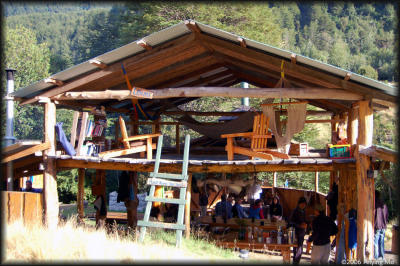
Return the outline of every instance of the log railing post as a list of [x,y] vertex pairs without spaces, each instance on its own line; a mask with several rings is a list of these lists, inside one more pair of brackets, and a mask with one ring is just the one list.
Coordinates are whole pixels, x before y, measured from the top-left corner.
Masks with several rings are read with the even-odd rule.
[[50,148],[43,152],[43,162],[44,166],[43,175],[43,189],[44,203],[45,225],[49,228],[56,228],[58,224],[59,208],[59,202],[57,188],[56,171],[57,173],[55,159],[48,156],[55,155],[55,135],[56,113],[56,108],[54,102],[47,101],[44,105],[44,138],[45,142],[50,142]]

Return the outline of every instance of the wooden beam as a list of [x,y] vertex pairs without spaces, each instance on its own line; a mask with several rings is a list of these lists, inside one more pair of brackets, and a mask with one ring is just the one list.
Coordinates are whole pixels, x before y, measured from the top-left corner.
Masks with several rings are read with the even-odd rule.
[[241,38],[242,37],[238,37],[237,39],[239,42],[241,47],[247,48],[245,47],[247,47],[245,39]]
[[[333,171],[333,167],[332,163],[322,164],[298,164],[294,165],[286,164],[266,164],[246,165],[228,164],[224,165],[220,164],[214,164],[204,163],[200,165],[189,164],[188,169],[189,173],[205,173],[210,172],[220,173],[224,172],[228,173],[269,172],[295,172],[299,171],[308,172],[320,172]],[[87,168],[94,169],[113,170],[145,172],[154,172],[154,165],[150,164],[142,164],[138,163],[134,164],[131,163],[103,161],[99,162],[95,162],[71,159],[57,159],[57,168],[61,169],[62,168],[68,169],[75,168]],[[159,172],[175,173],[181,171],[181,164],[167,164],[161,163]],[[354,168],[354,163],[346,163],[342,165],[345,167]]]
[[190,237],[190,214],[191,192],[192,174],[189,174],[187,182],[186,196],[185,213],[185,227],[186,227],[185,231],[185,235],[186,239],[189,239]]
[[81,155],[83,143],[86,137],[86,127],[88,119],[88,112],[83,112],[82,115],[81,125],[79,137],[78,141],[78,145],[76,149],[77,154],[78,156]]
[[351,77],[351,73],[346,73],[345,78],[344,76],[344,80],[348,81],[348,79],[349,81]]
[[374,224],[374,178],[367,178],[367,171],[370,167],[371,161],[368,156],[360,153],[360,145],[369,148],[372,144],[373,122],[373,112],[369,101],[358,101],[359,113],[358,136],[356,149],[354,153],[356,160],[357,186],[357,197],[358,201],[357,208],[357,259],[362,263],[373,258],[373,254]]
[[59,202],[57,188],[56,171],[56,160],[50,156],[55,154],[55,135],[56,113],[56,108],[54,103],[50,102],[44,104],[44,129],[45,143],[50,143],[50,147],[46,150],[44,150],[43,157],[43,162],[46,166],[43,172],[43,187],[45,223],[46,226],[51,229],[55,229],[58,225],[59,213]]
[[85,173],[85,169],[81,168],[79,168],[78,171],[78,186],[77,199],[77,203],[78,219],[81,221],[83,221],[84,215],[84,191]]
[[[396,96],[389,95],[381,91],[360,85],[356,82],[343,80],[342,78],[336,77],[331,74],[324,73],[299,64],[285,64],[285,76],[291,76],[310,81],[325,87],[332,88],[339,88],[364,95],[370,95],[376,98],[392,102],[396,102]],[[241,47],[229,42],[205,34],[201,34],[201,38],[213,49],[217,52],[229,55],[236,58],[262,66],[274,71],[280,72],[280,68],[282,60],[280,58],[253,50]]]
[[[360,100],[361,96],[350,92],[342,91],[344,90],[321,88],[248,88],[216,87],[181,87],[179,88],[168,88],[156,90],[150,90],[153,94],[153,99],[161,99],[181,97],[209,97],[213,96],[222,97],[230,97],[273,98],[283,98],[312,99],[331,99],[354,100]],[[107,91],[68,92],[61,96],[54,97],[54,99],[63,100],[69,100],[108,99],[113,99],[122,100],[134,98],[128,90],[121,90],[117,91],[111,90],[106,90]],[[348,109],[346,106],[340,105],[340,107]],[[333,105],[337,106],[340,104],[330,103]]]
[[5,155],[2,159],[2,163],[4,163],[12,161],[29,155],[33,154],[38,151],[42,151],[47,149],[50,148],[51,144],[50,142],[45,142],[41,144],[39,144],[34,146],[23,150],[13,154],[9,155]]
[[90,61],[89,59],[89,63],[94,65],[101,69],[105,69],[107,66],[107,65],[99,60],[95,59],[91,59]]
[[364,154],[364,155],[382,160],[387,161],[394,163],[398,163],[398,156],[397,151],[392,150],[387,148],[375,146],[371,146],[367,148],[360,146],[360,154]]
[[48,83],[58,86],[62,86],[64,84],[63,81],[52,78],[47,78],[43,81],[46,83]]
[[318,192],[319,190],[319,172],[315,172],[315,192]]
[[136,42],[136,43],[142,47],[149,51],[150,50],[152,50],[152,46],[151,46],[143,39],[140,40]]
[[[152,69],[152,70],[171,65],[172,63],[181,61],[185,58],[189,58],[200,51],[204,51],[203,47],[194,46],[194,36],[189,36],[185,35],[170,42],[168,42],[157,47],[146,53],[141,53],[115,63],[104,69],[85,75],[54,89],[52,89],[41,94],[38,96],[51,97],[76,89],[92,87],[98,89],[111,87],[125,82],[122,74],[121,63],[123,63],[130,79],[135,75],[135,77],[140,76]],[[37,101],[37,98],[30,98],[20,102],[20,105],[29,104]],[[177,54],[178,50],[181,52]]]
[[[243,114],[243,112],[208,112],[188,111],[181,110],[179,111],[166,111],[162,112],[162,114],[169,115],[181,115],[186,114],[194,116],[239,116]],[[326,111],[307,110],[307,116],[327,116],[332,114],[332,112]],[[282,114],[287,114],[287,110],[282,110]],[[260,113],[262,112],[257,112]]]
[[32,164],[37,164],[41,162],[43,158],[38,156],[29,156],[29,157],[13,162],[13,168],[15,169],[22,168],[28,166]]

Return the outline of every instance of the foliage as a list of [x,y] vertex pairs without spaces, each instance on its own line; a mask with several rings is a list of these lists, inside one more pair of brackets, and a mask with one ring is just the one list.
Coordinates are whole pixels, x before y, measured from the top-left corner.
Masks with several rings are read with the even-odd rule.
[[[61,171],[57,173],[57,189],[60,202],[67,203],[76,202],[77,198],[78,186],[78,170],[76,169],[65,171]],[[85,176],[84,196],[84,200],[94,201],[95,197],[91,194],[91,181],[89,177]]]
[[[49,75],[49,62],[50,52],[45,43],[37,44],[36,35],[34,31],[30,29],[20,26],[13,29],[6,27],[5,30],[4,60],[3,65],[5,67],[16,69],[14,84],[15,91]],[[37,105],[23,106],[15,105],[14,135],[18,139],[42,139],[43,112],[43,108]],[[4,115],[5,110],[2,110]]]

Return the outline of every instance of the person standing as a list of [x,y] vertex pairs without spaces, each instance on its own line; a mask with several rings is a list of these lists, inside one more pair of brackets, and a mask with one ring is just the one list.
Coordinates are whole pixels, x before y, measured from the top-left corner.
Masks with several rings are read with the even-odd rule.
[[215,209],[216,216],[222,216],[222,218],[227,219],[233,218],[232,217],[232,207],[231,203],[227,201],[227,197],[226,194],[222,194],[221,197],[221,201],[216,204]]
[[206,189],[202,189],[204,190],[201,190],[199,199],[199,203],[201,210],[201,216],[206,216],[207,214],[208,198],[208,196],[206,192]]
[[376,190],[375,191],[375,217],[374,221],[375,221],[374,227],[375,231],[374,242],[374,258],[377,259],[384,259],[385,250],[384,249],[385,231],[387,226],[388,220],[388,210],[386,204],[384,204],[380,196],[380,192]]
[[27,180],[25,184],[27,186],[23,189],[21,190],[24,192],[30,192],[39,193],[42,192],[38,189],[33,188],[32,183],[32,181],[28,180]]
[[330,236],[336,235],[338,231],[338,227],[331,218],[325,215],[325,208],[321,204],[317,204],[315,208],[315,214],[316,216],[312,222],[312,235],[306,240],[310,243],[313,242],[312,252],[311,257],[311,264],[328,264],[329,260],[330,250]]
[[289,224],[292,224],[295,228],[295,234],[297,241],[297,246],[293,248],[293,264],[299,264],[302,255],[303,249],[303,245],[305,233],[307,228],[306,217],[305,213],[306,201],[305,197],[300,197],[297,206],[292,212],[289,219]]

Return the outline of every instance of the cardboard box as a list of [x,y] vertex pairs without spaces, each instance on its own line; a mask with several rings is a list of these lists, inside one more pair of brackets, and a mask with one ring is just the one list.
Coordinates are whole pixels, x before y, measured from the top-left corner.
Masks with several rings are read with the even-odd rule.
[[289,151],[289,155],[299,155],[297,156],[307,155],[308,151],[308,144],[306,143],[291,143],[291,145]]

